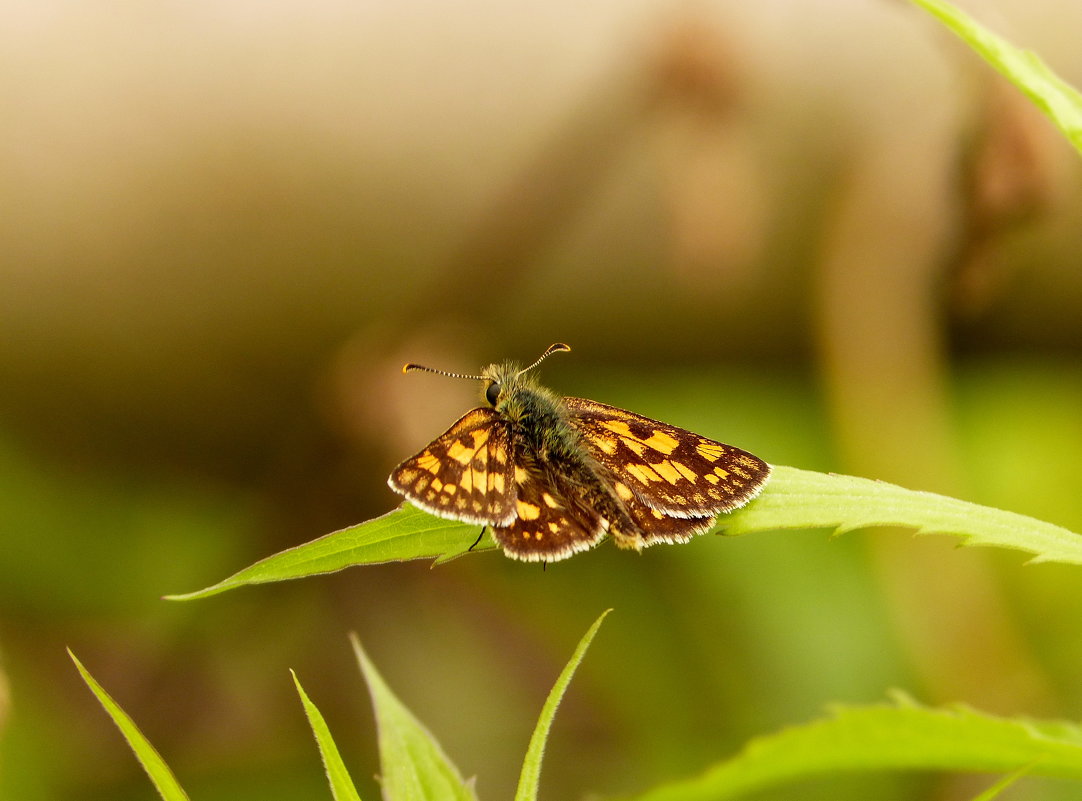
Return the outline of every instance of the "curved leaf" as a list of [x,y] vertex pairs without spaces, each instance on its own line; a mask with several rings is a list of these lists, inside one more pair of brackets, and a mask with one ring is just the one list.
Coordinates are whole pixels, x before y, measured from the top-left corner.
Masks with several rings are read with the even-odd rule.
[[90,674],[69,648],[67,652],[75,664],[84,681],[118,727],[164,801],[190,801],[169,767],[153,746],[145,737],[134,722]]
[[291,674],[317,743],[332,792],[333,801],[361,801],[347,769],[323,717],[319,710],[306,694],[295,673],[291,670]]
[[995,717],[963,707],[937,709],[920,706],[903,698],[895,704],[837,709],[831,717],[753,740],[738,755],[707,770],[699,777],[660,786],[636,797],[633,801],[720,801],[758,790],[843,771],[930,770],[998,773],[1023,770],[1039,775],[1082,780],[1082,728],[1072,723],[1051,723]]
[[355,635],[351,640],[371,695],[377,724],[384,801],[477,801],[471,783],[466,782],[432,735],[395,696],[362,649]]
[[164,596],[170,600],[186,600],[208,596],[241,586],[274,582],[339,571],[351,566],[426,558],[433,558],[444,561],[467,551],[477,539],[479,526],[435,517],[408,504],[403,504],[398,508],[377,518],[340,530],[266,558],[216,584],[196,592]]
[[775,467],[766,491],[748,506],[720,519],[717,528],[730,536],[770,530],[832,528],[836,535],[862,528],[881,526],[899,526],[915,529],[918,534],[948,534],[964,538],[966,545],[992,546],[1020,550],[1034,555],[1031,562],[1058,562],[1082,564],[1082,537],[1062,527],[1022,515],[923,491],[910,490],[884,482],[849,476],[821,473],[788,467]]
[[569,683],[603,621],[611,609],[600,615],[580,641],[571,658],[562,671],[547,698],[529,744],[520,777],[514,801],[537,801],[542,758],[544,749],[556,711]]
[[1020,49],[985,28],[963,12],[942,0],[912,0],[936,17],[996,69],[1028,96],[1033,103],[1058,127],[1078,151],[1082,154],[1082,94],[1059,77],[1034,53]]
[[[1028,517],[932,493],[909,490],[880,481],[775,466],[764,492],[747,506],[719,518],[714,530],[730,535],[770,530],[831,528],[841,533],[861,528],[889,525],[913,528],[919,533],[953,534],[964,538],[967,544],[1017,549],[1033,555],[1033,562],[1049,561],[1082,564],[1082,537],[1064,528]],[[480,530],[476,525],[438,518],[405,503],[393,512],[271,556],[202,591],[165,597],[178,601],[204,597],[245,585],[265,583],[336,571],[352,566],[422,558],[444,561],[467,552],[476,541]],[[477,551],[493,547],[487,539]]]

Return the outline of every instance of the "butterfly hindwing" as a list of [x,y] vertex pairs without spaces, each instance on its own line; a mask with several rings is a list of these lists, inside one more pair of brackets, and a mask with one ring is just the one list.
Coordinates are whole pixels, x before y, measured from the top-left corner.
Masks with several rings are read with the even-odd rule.
[[[571,423],[580,433],[582,441],[594,459],[612,473],[615,493],[632,508],[631,497],[667,517],[710,519],[699,521],[707,528],[715,515],[741,507],[760,492],[770,472],[770,466],[751,454],[680,428],[597,402],[578,398],[565,398]],[[660,531],[658,538],[667,541],[683,541],[696,533],[696,524],[689,524],[687,532],[673,531],[670,537]],[[651,521],[642,514],[632,515],[644,521],[648,527]]]
[[515,518],[509,525],[492,527],[492,536],[508,556],[527,561],[555,561],[592,547],[603,537],[605,532],[598,513],[589,507],[569,499],[576,497],[569,487],[568,476],[539,469],[524,469],[520,467],[516,470],[517,495],[515,503]]
[[507,525],[515,518],[517,489],[514,479],[515,471],[512,459],[509,425],[495,410],[481,407],[468,412],[426,448],[394,469],[387,483],[412,503],[436,515],[478,524]]

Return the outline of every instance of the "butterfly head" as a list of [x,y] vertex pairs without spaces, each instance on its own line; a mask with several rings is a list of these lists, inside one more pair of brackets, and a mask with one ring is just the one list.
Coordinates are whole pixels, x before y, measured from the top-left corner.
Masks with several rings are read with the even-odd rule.
[[494,408],[498,408],[503,398],[520,386],[520,378],[553,353],[572,350],[568,345],[561,343],[554,343],[529,366],[521,369],[517,363],[511,362],[489,365],[478,375],[455,373],[410,363],[404,366],[403,372],[420,371],[430,372],[450,377],[484,381],[483,395],[487,403]]

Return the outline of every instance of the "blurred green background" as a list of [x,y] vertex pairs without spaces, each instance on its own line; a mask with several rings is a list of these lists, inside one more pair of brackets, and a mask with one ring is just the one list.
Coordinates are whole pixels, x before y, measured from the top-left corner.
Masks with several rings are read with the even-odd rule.
[[[696,541],[634,555],[607,546],[544,570],[488,553],[432,569],[425,562],[369,568],[178,604],[158,597],[204,587],[266,555],[384,512],[397,503],[385,475],[477,401],[472,384],[399,373],[405,360],[466,372],[505,357],[529,361],[555,340],[574,346],[540,371],[549,387],[639,411],[748,449],[773,463],[859,474],[1018,511],[1082,532],[1082,230],[1079,158],[1023,99],[916,10],[895,2],[514,3],[321,2],[107,5],[13,0],[0,30],[0,278],[0,799],[149,799],[154,791],[63,652],[69,645],[165,755],[194,800],[329,798],[288,668],[323,710],[365,798],[379,797],[372,713],[345,635],[355,630],[381,671],[487,799],[508,798],[544,695],[592,619],[614,607],[558,715],[541,783],[547,799],[621,794],[696,772],[756,735],[817,716],[832,702],[875,702],[895,686],[928,703],[963,701],[990,712],[1082,719],[1082,590],[1078,570],[890,530],[827,539],[823,531]],[[1070,0],[961,4],[1082,86],[1082,6]],[[769,798],[970,799],[987,781],[945,776],[882,776],[804,786]],[[1073,799],[1077,789],[1027,780],[1002,798]]]

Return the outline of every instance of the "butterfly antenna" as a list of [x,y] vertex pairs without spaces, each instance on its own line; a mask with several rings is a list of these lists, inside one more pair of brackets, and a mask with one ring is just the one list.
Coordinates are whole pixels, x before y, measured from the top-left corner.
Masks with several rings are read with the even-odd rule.
[[408,363],[402,368],[403,373],[418,371],[428,372],[449,377],[474,380],[486,380],[483,376],[465,374],[452,372],[424,366],[413,363]]
[[520,375],[534,368],[550,355],[557,352],[566,352],[571,350],[570,346],[563,343],[555,343],[547,348],[545,352],[533,363],[527,367],[519,371],[516,375]]

